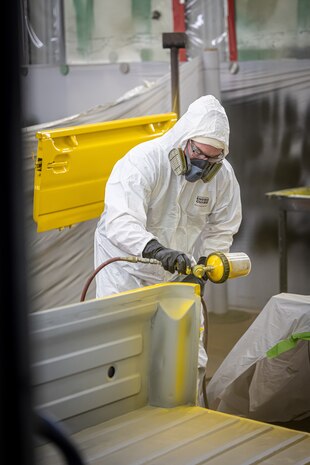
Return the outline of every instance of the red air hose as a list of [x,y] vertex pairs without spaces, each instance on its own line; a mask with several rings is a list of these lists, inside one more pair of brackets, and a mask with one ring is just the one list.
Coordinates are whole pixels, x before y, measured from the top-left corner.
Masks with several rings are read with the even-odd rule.
[[161,262],[155,259],[150,259],[141,257],[133,256],[127,256],[123,257],[116,257],[109,259],[108,260],[104,262],[95,269],[87,281],[83,289],[80,300],[81,302],[85,300],[85,297],[88,289],[92,281],[98,272],[107,265],[113,262],[118,261],[124,261],[134,263],[146,263],[150,264],[161,265]]
[[83,289],[80,300],[81,302],[85,300],[85,297],[88,289],[92,281],[98,272],[102,269],[107,265],[113,262],[118,261],[128,261],[124,258],[120,257],[115,257],[110,259],[109,259],[97,267],[88,279]]

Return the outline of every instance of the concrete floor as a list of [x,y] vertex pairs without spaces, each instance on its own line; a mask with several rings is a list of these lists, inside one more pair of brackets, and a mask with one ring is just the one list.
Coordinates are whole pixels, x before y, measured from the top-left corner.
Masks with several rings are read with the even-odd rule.
[[207,379],[210,379],[218,368],[224,359],[240,338],[249,327],[259,313],[234,310],[231,310],[223,314],[209,313],[208,349]]
[[[222,362],[236,343],[257,317],[258,313],[236,310],[229,310],[228,312],[221,314],[209,313],[208,351],[207,378],[207,382],[209,381]],[[302,431],[310,432],[310,417],[303,420],[287,422],[288,423],[274,423],[278,425]]]

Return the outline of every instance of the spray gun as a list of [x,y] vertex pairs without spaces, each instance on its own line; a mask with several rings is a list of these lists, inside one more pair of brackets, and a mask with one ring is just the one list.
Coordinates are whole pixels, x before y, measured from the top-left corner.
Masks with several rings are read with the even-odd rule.
[[[222,283],[229,279],[248,275],[251,269],[251,263],[249,257],[244,253],[233,253],[213,252],[206,257],[205,263],[193,265],[192,267],[187,267],[186,271],[186,275],[193,275],[197,278],[202,279],[208,279],[214,283]],[[159,265],[162,266],[162,264],[159,260],[133,256],[111,258],[97,267],[94,271],[86,283],[82,292],[80,301],[84,301],[89,286],[97,273],[104,267],[110,263],[117,261],[124,261],[134,263],[139,263]]]
[[209,254],[205,261],[205,264],[198,264],[186,270],[186,274],[192,274],[198,278],[207,278],[214,283],[222,283],[229,279],[248,275],[251,269],[251,263],[249,257],[244,253],[229,253],[215,252],[210,254]]
[[[186,271],[186,275],[192,274],[196,277],[201,279],[203,278],[207,278],[214,283],[222,283],[229,279],[248,275],[251,270],[251,262],[247,254],[243,253],[233,253],[213,252],[206,257],[205,264],[197,264],[191,267],[187,267]],[[139,262],[158,265],[162,265],[162,263],[155,259],[149,259],[132,256],[124,257],[124,260],[135,263]]]

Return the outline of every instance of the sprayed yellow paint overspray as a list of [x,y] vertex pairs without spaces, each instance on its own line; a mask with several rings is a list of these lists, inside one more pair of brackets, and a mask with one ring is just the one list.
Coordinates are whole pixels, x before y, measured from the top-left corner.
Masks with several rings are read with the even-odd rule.
[[[178,354],[176,361],[176,380],[175,393],[177,399],[181,398],[182,394],[184,390],[183,382],[184,384],[184,378],[187,368],[185,361],[187,360],[187,355],[185,351],[186,344],[183,342],[187,340],[190,327],[190,319],[184,319],[179,329],[178,337],[177,341],[176,354]],[[184,304],[184,309],[189,307],[187,302],[185,306]]]

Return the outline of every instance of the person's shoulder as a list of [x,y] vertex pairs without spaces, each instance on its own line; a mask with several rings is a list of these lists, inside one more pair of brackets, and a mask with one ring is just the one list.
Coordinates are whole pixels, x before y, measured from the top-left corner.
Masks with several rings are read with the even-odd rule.
[[147,141],[139,144],[132,148],[127,154],[133,162],[143,163],[142,162],[158,164],[159,161],[161,163],[168,159],[166,152],[162,148],[159,141],[153,140],[151,141]]
[[224,158],[222,167],[219,171],[217,177],[218,175],[218,179],[220,179],[224,182],[234,182],[236,179],[236,175],[233,167],[231,163],[226,159],[225,160]]
[[231,163],[225,158],[223,161],[223,166],[221,172],[222,170],[224,171],[234,173],[234,169]]

